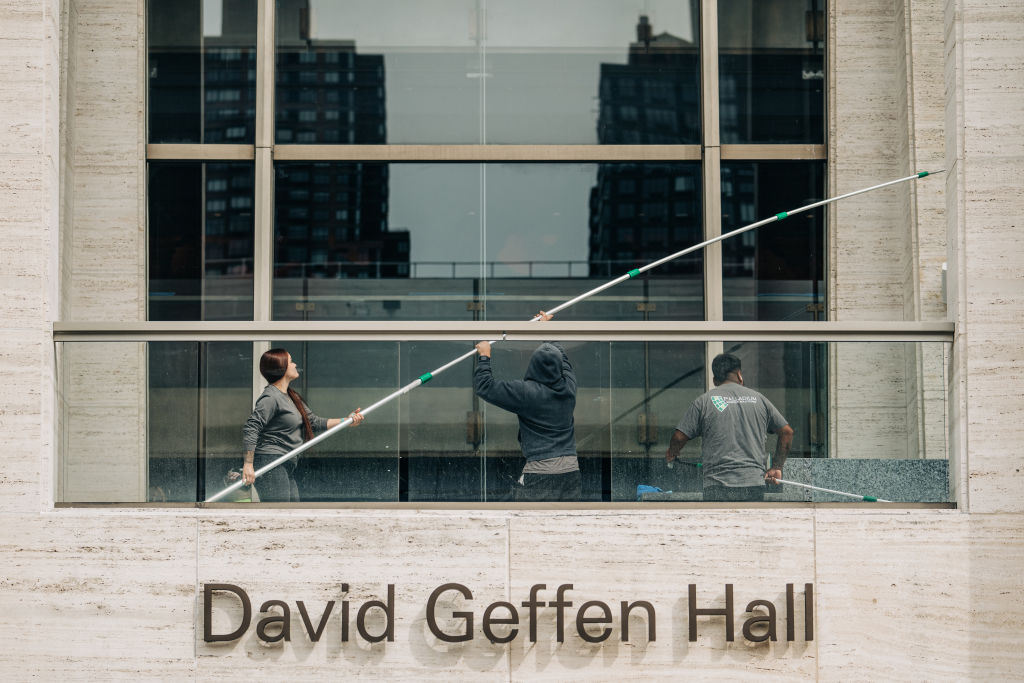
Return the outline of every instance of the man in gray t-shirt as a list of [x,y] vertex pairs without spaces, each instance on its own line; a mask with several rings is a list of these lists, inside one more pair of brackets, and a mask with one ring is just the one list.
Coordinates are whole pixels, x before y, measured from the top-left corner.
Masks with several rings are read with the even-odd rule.
[[[740,360],[732,354],[720,354],[711,362],[715,388],[695,399],[678,424],[665,455],[666,463],[672,463],[688,441],[702,436],[702,452],[704,500],[725,501],[763,500],[766,480],[776,484],[792,443],[793,431],[784,417],[762,394],[744,386]],[[769,471],[763,443],[768,433],[776,433],[778,437],[776,451]]]

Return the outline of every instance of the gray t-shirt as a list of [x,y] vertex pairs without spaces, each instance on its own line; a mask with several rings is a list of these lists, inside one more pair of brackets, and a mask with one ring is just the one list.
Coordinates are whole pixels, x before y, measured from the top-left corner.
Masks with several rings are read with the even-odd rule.
[[[302,419],[294,403],[289,396],[272,384],[267,386],[257,400],[253,411],[243,428],[243,438],[244,450],[269,455],[282,455],[300,446],[304,441],[303,434]],[[314,434],[326,431],[327,419],[314,415],[306,406],[307,414]]]
[[702,437],[702,454],[704,486],[716,484],[731,487],[742,487],[764,485],[764,475],[767,470],[767,456],[763,449],[767,434],[776,432],[789,423],[774,405],[758,392],[736,383],[728,382],[717,387],[697,398],[688,409],[676,428],[690,439]]

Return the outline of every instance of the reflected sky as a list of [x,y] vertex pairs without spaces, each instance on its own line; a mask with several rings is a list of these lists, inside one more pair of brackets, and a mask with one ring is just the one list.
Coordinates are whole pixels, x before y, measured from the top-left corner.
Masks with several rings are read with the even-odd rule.
[[587,260],[589,194],[596,181],[596,164],[528,164],[452,165],[439,168],[435,165],[391,164],[389,229],[411,229],[410,260],[415,261],[470,261]]
[[530,141],[540,143],[597,144],[596,124],[601,63],[627,64],[629,45],[637,40],[636,25],[641,14],[649,17],[655,34],[667,32],[688,41],[694,41],[693,11],[689,4],[675,0],[561,0],[555,3],[538,0],[454,0],[436,3],[408,0],[349,0],[342,2],[310,0],[310,37],[314,40],[354,40],[359,54],[385,54],[388,142],[460,141],[464,140],[498,143]]

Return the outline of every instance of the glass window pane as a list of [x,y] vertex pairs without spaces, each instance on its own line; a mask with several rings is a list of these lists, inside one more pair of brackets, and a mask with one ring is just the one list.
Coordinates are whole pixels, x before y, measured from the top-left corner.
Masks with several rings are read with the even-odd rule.
[[[337,432],[300,455],[292,473],[302,501],[510,501],[524,465],[515,414],[477,398],[473,390],[474,359],[469,357],[401,396],[399,388],[465,354],[472,342],[244,342],[63,342],[58,349],[60,464],[56,472],[58,502],[196,502],[221,492],[231,480],[224,478],[243,461],[242,428],[266,382],[253,380],[253,360],[273,346],[284,347],[303,370],[293,384],[315,414],[330,419],[395,396],[367,416],[363,425]],[[723,349],[741,358],[744,384],[770,399],[795,431],[793,449],[783,469],[786,480],[907,503],[950,501],[945,419],[949,344],[858,342],[832,343],[725,342]],[[692,401],[704,392],[703,343],[564,342],[578,380],[574,426],[584,501],[701,501],[702,474],[693,464],[665,468],[663,456],[674,431]],[[522,379],[536,342],[503,342],[493,347],[493,372],[497,379]],[[787,485],[767,488],[767,501],[851,500]],[[697,438],[682,451],[686,460],[701,460],[703,443]],[[764,454],[775,452],[776,436],[766,437]],[[640,485],[659,487],[662,493],[637,493]],[[96,407],[96,391],[104,392],[104,405]],[[834,406],[825,413],[825,396]]]
[[567,0],[554,4],[537,0],[430,0],[412,3],[401,0],[352,0],[342,3],[314,0],[277,0],[276,139],[278,143],[358,144],[401,143],[498,144],[699,143],[699,107],[698,3],[669,1]]
[[253,316],[254,174],[252,163],[149,163],[149,211],[148,248],[149,287],[149,320],[251,320]]
[[693,494],[697,500],[702,487],[699,472],[694,468],[667,469],[664,462],[665,450],[683,408],[704,391],[704,343],[651,343],[629,342],[609,344],[609,391],[601,398],[607,412],[586,431],[581,429],[577,439],[578,451],[583,452],[609,453],[611,469],[611,501],[622,502],[638,500],[638,485],[654,486],[678,494]]
[[[824,239],[824,207],[819,207],[741,234],[723,241],[724,320],[770,320],[803,321],[826,319],[823,267],[825,250]],[[721,167],[722,179],[722,232],[726,233],[758,220],[822,200],[824,192],[824,161],[800,162],[723,162]]]
[[[637,267],[700,241],[699,164],[460,164],[282,163],[276,165],[274,312],[275,319],[347,319],[406,320],[429,319],[528,319],[539,310],[563,303]],[[561,319],[702,319],[702,254],[697,251],[564,310]],[[622,218],[623,206],[636,206],[632,214]]]
[[763,143],[824,144],[825,67],[825,2],[821,0],[718,0],[720,127],[722,144]]
[[252,144],[254,140],[256,58],[255,54],[256,2],[233,2],[221,0],[150,0],[147,4],[148,29],[149,127],[149,143],[185,143]]

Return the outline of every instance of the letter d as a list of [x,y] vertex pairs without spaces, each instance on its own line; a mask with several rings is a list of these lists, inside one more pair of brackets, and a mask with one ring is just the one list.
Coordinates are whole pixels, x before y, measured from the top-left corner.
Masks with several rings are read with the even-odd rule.
[[[204,598],[204,642],[231,641],[241,637],[249,627],[252,613],[250,600],[246,592],[241,588],[232,584],[204,584],[203,594]],[[212,595],[214,591],[234,593],[241,601],[243,609],[242,624],[234,631],[227,634],[213,634],[212,629]]]

